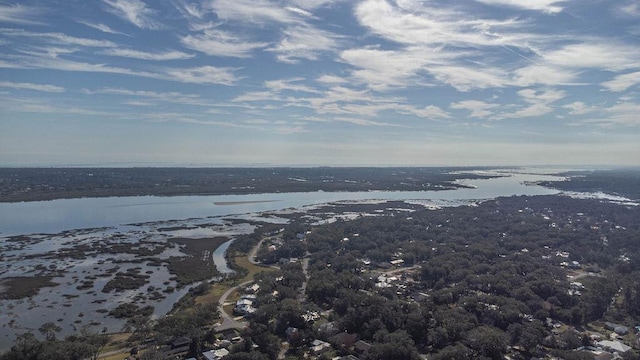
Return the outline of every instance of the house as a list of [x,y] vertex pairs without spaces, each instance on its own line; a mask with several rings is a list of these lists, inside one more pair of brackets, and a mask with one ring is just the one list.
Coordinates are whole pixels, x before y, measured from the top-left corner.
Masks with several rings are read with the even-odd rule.
[[207,351],[202,353],[203,357],[207,360],[217,360],[222,359],[222,358],[230,353],[229,351],[223,348],[222,349],[212,350]]
[[314,340],[311,345],[311,351],[313,355],[319,355],[331,349],[331,345],[329,343],[319,340]]
[[359,358],[353,355],[349,355],[341,357],[340,356],[339,360],[359,360]]
[[253,284],[253,285],[247,288],[246,290],[249,294],[253,294],[257,293],[260,288],[261,287],[257,284]]
[[241,299],[237,301],[236,302],[236,307],[244,306],[253,305],[253,301],[246,299]]
[[354,347],[357,353],[362,354],[366,352],[371,348],[371,344],[362,340],[357,340],[359,341],[355,342]]
[[609,350],[613,352],[623,353],[631,349],[632,348],[618,341],[603,340],[598,342],[597,341],[596,345]]
[[191,345],[191,339],[187,337],[178,337],[171,342],[171,348],[173,349]]
[[628,327],[622,325],[609,322],[606,322],[605,325],[606,328],[615,332],[616,334],[620,335],[624,335],[628,334],[629,330]]
[[404,260],[402,259],[398,259],[390,261],[390,264],[396,266],[401,266],[404,262]]

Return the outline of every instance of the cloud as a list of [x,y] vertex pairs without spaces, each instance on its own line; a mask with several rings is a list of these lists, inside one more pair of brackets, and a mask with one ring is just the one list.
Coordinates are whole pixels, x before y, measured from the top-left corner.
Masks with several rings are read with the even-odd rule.
[[98,40],[71,36],[60,33],[41,33],[15,29],[1,29],[3,34],[6,36],[23,37],[29,37],[37,40],[35,41],[47,40],[51,43],[65,45],[75,45],[87,47],[116,47],[116,44],[107,40]]
[[544,85],[579,85],[578,81],[579,73],[569,69],[565,69],[555,66],[541,65],[537,64],[523,67],[515,70],[511,76],[513,85],[526,87],[539,84]]
[[44,23],[36,19],[44,13],[43,9],[35,7],[26,6],[19,4],[8,5],[0,4],[0,23],[10,23],[28,25],[40,25],[44,24]]
[[139,51],[130,49],[115,48],[101,52],[106,55],[146,60],[159,61],[174,60],[189,59],[194,57],[195,55],[182,52],[178,51],[168,51],[155,53]]
[[252,92],[247,92],[241,95],[236,97],[231,100],[233,102],[252,102],[271,101],[275,101],[279,100],[274,92],[270,91],[250,91]]
[[564,8],[555,4],[566,2],[566,0],[475,0],[488,5],[497,6],[503,6],[512,7],[525,10],[529,10],[540,11],[553,14],[561,12]]
[[572,103],[561,106],[566,109],[570,110],[569,113],[571,115],[581,115],[597,111],[599,110],[599,108],[592,106],[586,105],[584,102],[578,101]]
[[211,9],[216,13],[219,19],[228,21],[231,20],[249,23],[262,24],[273,22],[280,23],[292,23],[297,21],[297,14],[287,10],[273,2],[265,0],[212,0],[209,5]]
[[269,89],[276,92],[289,91],[299,92],[314,93],[320,93],[320,91],[311,87],[304,85],[298,84],[306,79],[302,78],[292,78],[290,79],[285,79],[266,81],[264,86]]
[[618,15],[623,17],[640,18],[640,4],[636,1],[632,0],[624,4],[622,4],[616,7],[616,10]]
[[304,133],[309,131],[303,126],[297,125],[299,126],[282,126],[277,128],[276,131],[277,133],[286,135]]
[[521,89],[517,93],[523,101],[529,105],[514,112],[508,113],[505,112],[492,117],[492,119],[499,120],[513,118],[535,117],[544,115],[554,111],[554,109],[551,104],[565,97],[566,95],[565,91],[549,89],[547,90],[538,91],[531,89]]
[[536,91],[532,89],[524,89],[517,92],[520,97],[526,102],[535,104],[538,103],[549,104],[559,100],[565,97],[566,95],[565,91],[559,90],[552,90]]
[[64,88],[58,86],[28,83],[19,83],[3,81],[0,81],[0,87],[16,89],[23,89],[40,91],[45,92],[58,93],[66,91]]
[[169,79],[177,81],[191,83],[209,84],[228,85],[226,86],[234,85],[239,80],[234,73],[236,69],[227,67],[201,66],[202,67],[188,68],[183,68],[165,69]]
[[421,77],[417,74],[423,71],[425,65],[430,61],[428,56],[421,56],[421,52],[383,50],[372,48],[363,48],[359,49],[351,49],[343,51],[340,55],[340,59],[346,63],[358,69],[352,71],[352,77],[357,81],[365,84],[372,89],[380,91],[388,90],[394,88],[419,84]]
[[203,19],[205,16],[207,12],[202,7],[197,4],[195,4],[187,2],[174,2],[174,3],[178,9],[187,15],[194,17],[198,19]]
[[183,45],[191,49],[202,52],[206,54],[214,56],[243,58],[250,57],[252,52],[258,49],[266,47],[268,43],[246,41],[244,37],[237,36],[226,31],[209,29],[200,34],[194,35],[188,35],[180,39]]
[[295,5],[307,10],[312,9],[310,10],[315,9],[320,7],[329,6],[332,4],[344,0],[292,0],[292,1]]
[[77,21],[77,22],[87,26],[98,30],[105,33],[115,34],[122,35],[126,35],[125,33],[116,31],[112,29],[108,26],[102,23],[94,23],[86,21]]
[[584,125],[588,126],[593,124],[601,127],[608,128],[618,127],[622,126],[626,127],[633,126],[640,126],[640,117],[637,116],[640,114],[640,104],[629,102],[622,102],[605,109],[602,109],[604,116],[597,118],[592,118],[575,123],[575,125]]
[[289,63],[298,63],[301,59],[312,60],[317,60],[322,52],[333,51],[338,47],[338,40],[341,36],[306,25],[298,25],[287,28],[283,32],[282,38],[277,45],[266,50],[277,53],[277,59],[282,62]]
[[142,71],[121,67],[110,66],[103,64],[90,63],[74,61],[57,57],[52,57],[42,53],[33,53],[25,56],[14,56],[11,63],[0,61],[0,68],[41,69],[49,69],[74,72],[86,72],[118,74],[189,83],[227,85],[227,86],[235,84],[239,79],[235,74],[236,68],[224,67],[205,66],[188,68],[161,68],[154,71]]
[[[174,103],[187,105],[208,107],[212,106],[211,102],[203,99],[199,95],[191,94],[186,94],[179,92],[160,92],[144,90],[133,90],[118,88],[104,88],[97,90],[83,90],[83,92],[89,95],[99,94],[103,94],[121,96],[129,98],[134,97],[144,98],[147,100],[151,100],[155,101],[154,104],[163,103]],[[144,104],[152,104],[148,101],[143,101]]]
[[348,80],[344,78],[332,75],[325,74],[316,79],[317,82],[325,84],[343,84],[348,83]]
[[566,45],[556,50],[545,52],[541,55],[542,60],[546,63],[565,68],[593,68],[611,71],[619,71],[634,68],[640,68],[640,64],[637,59],[640,59],[640,47],[633,45],[614,43],[606,43],[596,39],[595,41],[583,42],[575,44]]
[[481,118],[485,118],[492,115],[494,112],[490,111],[500,105],[477,100],[464,100],[453,103],[451,103],[449,107],[453,109],[457,109],[468,110],[470,113],[469,117]]
[[610,91],[616,92],[620,92],[625,91],[629,88],[640,84],[640,72],[635,72],[631,73],[623,74],[617,76],[612,80],[605,82],[601,83],[601,85]]
[[390,50],[371,48],[345,50],[341,56],[342,60],[360,69],[353,71],[354,77],[369,84],[372,89],[383,90],[387,88],[429,84],[433,85],[446,84],[460,91],[510,86],[514,81],[509,72],[524,61],[531,63],[527,56],[536,56],[532,49],[546,43],[547,37],[528,32],[532,28],[526,21],[513,18],[501,19],[482,18],[482,14],[466,13],[455,7],[438,7],[430,2],[397,2],[393,4],[383,0],[365,0],[355,7],[355,15],[360,24],[384,40],[395,42],[400,46]]
[[142,29],[156,29],[161,26],[150,16],[155,13],[141,0],[102,0],[108,7],[108,11],[124,20],[129,22]]
[[436,79],[453,87],[458,91],[465,92],[475,89],[498,88],[510,85],[510,81],[504,76],[504,72],[498,68],[489,67],[481,68],[477,68],[461,66],[436,66],[427,68],[433,75]]
[[344,122],[356,125],[363,126],[372,126],[393,127],[401,127],[400,125],[391,123],[373,121],[359,118],[347,117],[335,117],[334,119],[335,121]]

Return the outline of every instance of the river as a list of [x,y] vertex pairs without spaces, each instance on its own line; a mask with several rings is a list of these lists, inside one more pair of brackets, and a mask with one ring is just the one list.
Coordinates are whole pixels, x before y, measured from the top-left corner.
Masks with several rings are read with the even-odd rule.
[[56,233],[67,230],[116,226],[125,224],[168,220],[227,216],[234,214],[253,213],[300,207],[317,204],[345,200],[432,200],[453,201],[490,199],[501,196],[522,195],[543,195],[559,193],[558,191],[537,186],[525,186],[524,181],[557,180],[557,176],[519,173],[500,173],[508,176],[488,179],[464,180],[466,184],[475,186],[476,188],[461,188],[456,190],[403,192],[399,191],[339,192],[274,193],[260,194],[204,196],[177,196],[169,197],[149,196],[64,199],[45,201],[10,203],[0,203],[0,236],[41,233]]

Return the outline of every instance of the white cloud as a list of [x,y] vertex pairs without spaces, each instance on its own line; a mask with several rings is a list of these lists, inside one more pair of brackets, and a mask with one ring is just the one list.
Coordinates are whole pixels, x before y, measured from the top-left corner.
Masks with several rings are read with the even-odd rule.
[[600,110],[599,109],[593,106],[586,105],[585,103],[580,101],[577,101],[572,103],[564,105],[561,107],[568,109],[570,115],[581,115],[593,112]]
[[305,85],[298,84],[306,79],[302,78],[293,78],[291,79],[285,79],[266,81],[265,86],[273,91],[277,92],[286,91],[304,92],[309,93],[319,93],[320,91]]
[[152,18],[154,11],[147,7],[147,5],[141,0],[101,0],[109,6],[108,11],[124,20],[129,22],[142,29],[155,29],[159,28],[159,24]]
[[601,83],[602,86],[611,91],[616,92],[620,92],[625,91],[629,88],[640,84],[640,72],[633,72],[630,73],[618,75],[613,79],[609,81]]
[[275,101],[279,100],[274,92],[270,91],[255,91],[251,92],[247,92],[241,95],[236,97],[231,100],[233,102],[250,102],[271,101]]
[[119,32],[112,29],[108,26],[102,23],[94,23],[86,21],[78,21],[78,23],[80,23],[89,27],[96,29],[105,33],[116,34],[122,35],[126,35],[125,33]]
[[313,18],[314,17],[312,13],[303,9],[296,7],[288,6],[284,8],[288,10],[304,17],[311,18]]
[[60,33],[43,33],[14,29],[2,29],[2,33],[6,36],[16,36],[29,37],[38,41],[43,40],[48,40],[49,43],[65,45],[75,45],[87,47],[116,47],[116,44],[107,40],[98,40],[71,36]]
[[529,103],[538,103],[549,104],[559,100],[565,97],[566,95],[565,91],[559,90],[554,90],[536,91],[532,89],[524,89],[517,92],[519,96],[523,98],[523,100]]
[[325,74],[316,79],[317,82],[325,84],[344,84],[348,82],[348,80],[344,78],[332,75],[329,75]]
[[319,56],[322,52],[332,51],[336,49],[338,45],[337,39],[341,36],[306,25],[297,25],[288,28],[283,31],[282,38],[278,44],[267,50],[277,53],[277,59],[282,62],[289,63],[297,63],[300,59],[313,60],[317,60]]
[[284,23],[290,23],[295,22],[297,17],[295,13],[289,11],[273,2],[265,0],[214,0],[209,3],[210,8],[214,11],[221,20],[234,20],[244,22],[260,24],[271,22]]
[[343,51],[340,55],[341,60],[357,68],[352,72],[352,76],[356,81],[367,84],[372,89],[382,91],[397,87],[403,87],[418,84],[421,78],[417,74],[422,71],[426,63],[430,61],[428,56],[421,56],[421,52],[401,51],[388,51],[371,48],[363,48],[359,49],[351,49]]
[[436,66],[428,68],[429,72],[438,80],[453,87],[459,91],[465,92],[474,89],[497,88],[509,85],[509,81],[504,76],[504,71],[497,68],[488,67],[482,68],[458,66]]
[[373,121],[360,118],[346,117],[337,117],[333,118],[335,121],[344,122],[356,125],[363,126],[372,126],[393,127],[399,127],[399,125],[390,123]]
[[[396,8],[384,0],[366,0],[357,5],[355,13],[357,19],[360,23],[374,33],[386,39],[408,45],[416,45],[428,46],[433,51],[448,51],[456,47],[495,46],[511,46],[517,48],[527,48],[527,42],[536,41],[539,36],[516,31],[520,28],[524,28],[528,24],[524,21],[511,18],[500,20],[480,18],[475,14],[471,14],[460,11],[453,7],[446,8],[442,7],[430,6],[431,2],[398,2]],[[440,48],[449,45],[450,49]]]
[[264,47],[268,45],[267,43],[246,41],[244,37],[237,36],[228,32],[219,30],[209,29],[200,34],[194,35],[187,35],[181,39],[182,44],[191,49],[199,51],[213,56],[232,57],[244,58],[249,57],[253,51]]
[[450,118],[451,115],[437,106],[433,105],[429,105],[423,108],[418,108],[411,105],[399,104],[395,106],[387,106],[391,110],[395,110],[403,114],[411,114],[422,118],[433,119],[439,119]]
[[332,4],[343,0],[292,0],[292,1],[295,5],[300,7],[304,9],[314,9],[325,6],[329,6]]
[[566,95],[565,91],[551,89],[540,91],[536,91],[532,89],[522,89],[516,93],[522,98],[522,100],[529,105],[514,112],[509,113],[505,112],[492,117],[494,119],[499,120],[503,119],[516,118],[535,117],[544,115],[555,111],[551,104],[565,97]]
[[102,53],[107,55],[114,56],[147,60],[157,61],[176,60],[193,58],[195,55],[177,51],[169,51],[153,53],[151,52],[146,52],[135,50],[129,49],[115,48],[113,49],[106,50]]
[[502,5],[521,9],[528,10],[542,11],[548,13],[559,13],[564,9],[556,4],[567,2],[564,0],[475,0],[482,3],[490,5],[498,6]]
[[45,92],[49,92],[56,93],[63,92],[66,90],[63,88],[58,86],[41,84],[25,83],[19,83],[3,81],[0,81],[0,87],[16,89],[23,89],[40,91]]
[[282,126],[277,128],[276,131],[277,133],[286,135],[304,133],[309,131],[303,126],[298,125],[296,126]]
[[579,75],[576,71],[553,66],[541,65],[536,64],[523,67],[514,71],[512,75],[512,84],[519,86],[530,86],[539,84],[544,85],[577,85],[577,79]]
[[608,128],[624,126],[624,127],[633,126],[640,126],[640,117],[637,116],[640,114],[640,103],[622,102],[603,110],[603,117],[593,118],[576,123],[576,125],[589,125],[594,124],[603,127]]
[[620,5],[616,8],[618,15],[625,17],[640,18],[640,2],[639,4],[637,0],[632,0],[628,2]]
[[43,24],[41,21],[36,19],[44,12],[41,8],[26,6],[19,4],[8,5],[0,4],[0,22],[19,24],[34,25],[39,25]]
[[640,47],[633,45],[600,42],[599,40],[567,45],[556,50],[547,52],[542,54],[542,59],[544,62],[565,68],[593,68],[612,71],[617,71],[640,67]]
[[483,118],[487,117],[493,114],[492,109],[498,107],[498,104],[487,103],[487,102],[476,100],[464,100],[453,103],[451,103],[449,107],[453,109],[457,109],[468,110],[470,113],[469,117]]
[[118,88],[105,88],[97,90],[84,90],[84,93],[91,95],[96,94],[104,94],[128,97],[126,98],[135,97],[145,98],[147,100],[140,103],[151,104],[150,100],[154,100],[156,105],[160,102],[178,103],[179,104],[208,107],[213,106],[211,102],[203,99],[199,95],[176,92],[160,92],[144,90],[133,90]]
[[203,66],[202,67],[188,68],[181,68],[167,69],[166,73],[170,79],[190,83],[213,84],[226,85],[228,86],[233,85],[239,80],[233,72],[237,69],[225,67]]
[[512,113],[508,113],[502,114],[495,118],[500,119],[519,118],[540,116],[552,112],[554,109],[547,104],[543,103],[535,103]]
[[197,4],[196,4],[185,2],[182,3],[178,4],[177,3],[178,9],[182,10],[187,14],[198,19],[202,19],[206,16],[206,12],[202,7]]

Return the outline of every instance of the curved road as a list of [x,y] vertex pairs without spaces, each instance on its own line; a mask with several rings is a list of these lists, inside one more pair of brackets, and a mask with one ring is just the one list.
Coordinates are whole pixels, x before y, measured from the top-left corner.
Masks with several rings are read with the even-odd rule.
[[230,288],[226,291],[222,295],[219,300],[218,305],[218,310],[223,320],[222,323],[215,326],[215,331],[221,331],[229,329],[242,329],[247,327],[247,321],[238,321],[232,316],[226,313],[224,309],[224,305],[229,295],[234,291],[240,287],[250,284],[254,280],[250,280],[242,283],[236,286]]
[[[249,280],[242,283],[236,286],[230,288],[222,294],[218,302],[218,310],[223,320],[222,323],[215,326],[215,331],[221,331],[229,329],[242,329],[247,327],[248,323],[245,321],[241,321],[237,320],[231,315],[226,313],[224,309],[224,305],[228,297],[231,293],[239,288],[247,285],[253,282],[253,280]],[[253,248],[252,248],[248,255],[249,262],[253,264],[257,264],[255,257],[265,238],[264,238]]]

